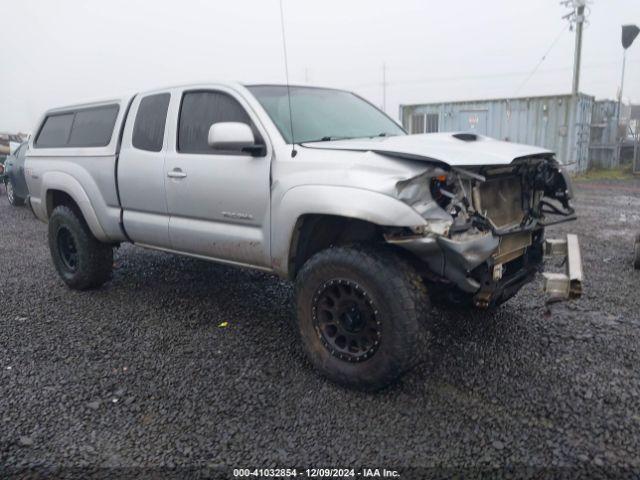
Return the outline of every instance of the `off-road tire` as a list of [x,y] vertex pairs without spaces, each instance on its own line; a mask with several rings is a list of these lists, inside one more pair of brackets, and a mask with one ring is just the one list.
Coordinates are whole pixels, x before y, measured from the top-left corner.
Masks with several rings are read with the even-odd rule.
[[[318,253],[305,263],[297,276],[295,288],[298,328],[303,346],[311,363],[324,376],[333,381],[348,387],[371,391],[380,389],[392,383],[416,364],[419,343],[424,337],[424,321],[430,305],[424,284],[412,266],[389,250],[367,246],[332,247]],[[376,312],[375,318],[380,324],[380,334],[377,349],[367,359],[355,361],[338,358],[323,338],[315,316],[319,292],[323,292],[331,282],[345,282],[350,285],[357,285],[371,302]]]
[[5,188],[10,205],[17,207],[23,206],[25,204],[25,200],[17,195],[11,182],[8,178],[5,182]]
[[[111,278],[113,263],[113,250],[112,246],[99,241],[94,237],[80,212],[67,206],[61,205],[54,209],[49,220],[48,229],[48,239],[50,251],[54,265],[60,277],[71,289],[84,290],[100,287]],[[76,254],[75,269],[69,267],[63,258],[64,254],[61,250],[61,238],[71,239],[75,246]]]

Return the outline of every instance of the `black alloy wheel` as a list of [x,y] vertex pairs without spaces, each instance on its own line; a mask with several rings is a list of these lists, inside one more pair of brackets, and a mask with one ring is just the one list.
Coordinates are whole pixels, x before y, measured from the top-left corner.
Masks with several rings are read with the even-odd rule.
[[63,264],[72,273],[76,272],[78,265],[78,251],[76,243],[72,233],[66,226],[60,226],[57,233],[57,242],[59,254]]
[[372,357],[380,345],[382,334],[382,326],[377,316],[378,312],[372,300],[364,289],[358,284],[349,280],[341,279],[328,282],[317,291],[313,301],[313,324],[322,343],[332,355],[342,360],[352,362],[360,362]]

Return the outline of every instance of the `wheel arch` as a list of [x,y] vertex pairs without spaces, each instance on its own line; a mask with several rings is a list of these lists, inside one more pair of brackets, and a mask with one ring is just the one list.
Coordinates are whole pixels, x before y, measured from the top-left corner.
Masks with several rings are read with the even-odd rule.
[[[273,210],[278,213],[273,216],[272,231],[272,258],[274,270],[281,275],[293,279],[305,261],[318,251],[329,246],[373,240],[383,242],[383,230],[390,227],[415,227],[425,224],[424,219],[409,206],[394,198],[377,192],[346,187],[324,186],[311,186],[296,187],[286,192],[281,201]],[[320,232],[320,238],[313,238]]]
[[94,236],[101,241],[110,241],[101,225],[95,211],[87,194],[82,187],[79,182],[69,175],[59,172],[48,172],[43,179],[44,194],[41,198],[45,200],[44,213],[48,220],[57,205],[67,205],[77,210],[82,216]]
[[316,253],[329,247],[343,245],[368,242],[373,243],[383,241],[383,232],[380,226],[362,219],[335,215],[319,214],[304,214],[298,218],[290,242],[288,264],[288,273],[290,278],[294,279],[304,263]]

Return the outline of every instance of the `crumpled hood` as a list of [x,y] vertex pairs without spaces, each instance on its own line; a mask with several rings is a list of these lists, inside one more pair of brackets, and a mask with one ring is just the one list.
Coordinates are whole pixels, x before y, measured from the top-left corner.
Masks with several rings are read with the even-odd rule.
[[395,136],[305,143],[305,147],[324,149],[363,151],[371,151],[376,153],[415,160],[432,161],[437,161],[453,166],[507,165],[518,158],[536,155],[553,155],[552,151],[538,147],[496,140],[485,136],[476,135],[474,140],[463,140],[454,136],[459,134],[453,132]]

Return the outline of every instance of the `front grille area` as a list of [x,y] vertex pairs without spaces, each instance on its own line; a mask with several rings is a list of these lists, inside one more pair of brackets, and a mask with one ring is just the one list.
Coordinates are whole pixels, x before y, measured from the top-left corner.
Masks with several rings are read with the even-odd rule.
[[508,262],[518,257],[524,253],[525,249],[531,245],[532,237],[531,232],[520,232],[500,237],[500,244],[498,250],[493,256],[495,263],[501,263]]
[[487,180],[478,186],[479,194],[476,198],[476,210],[491,220],[496,227],[501,228],[521,223],[524,218],[524,212],[522,208],[522,189],[520,177],[514,176],[506,176]]

